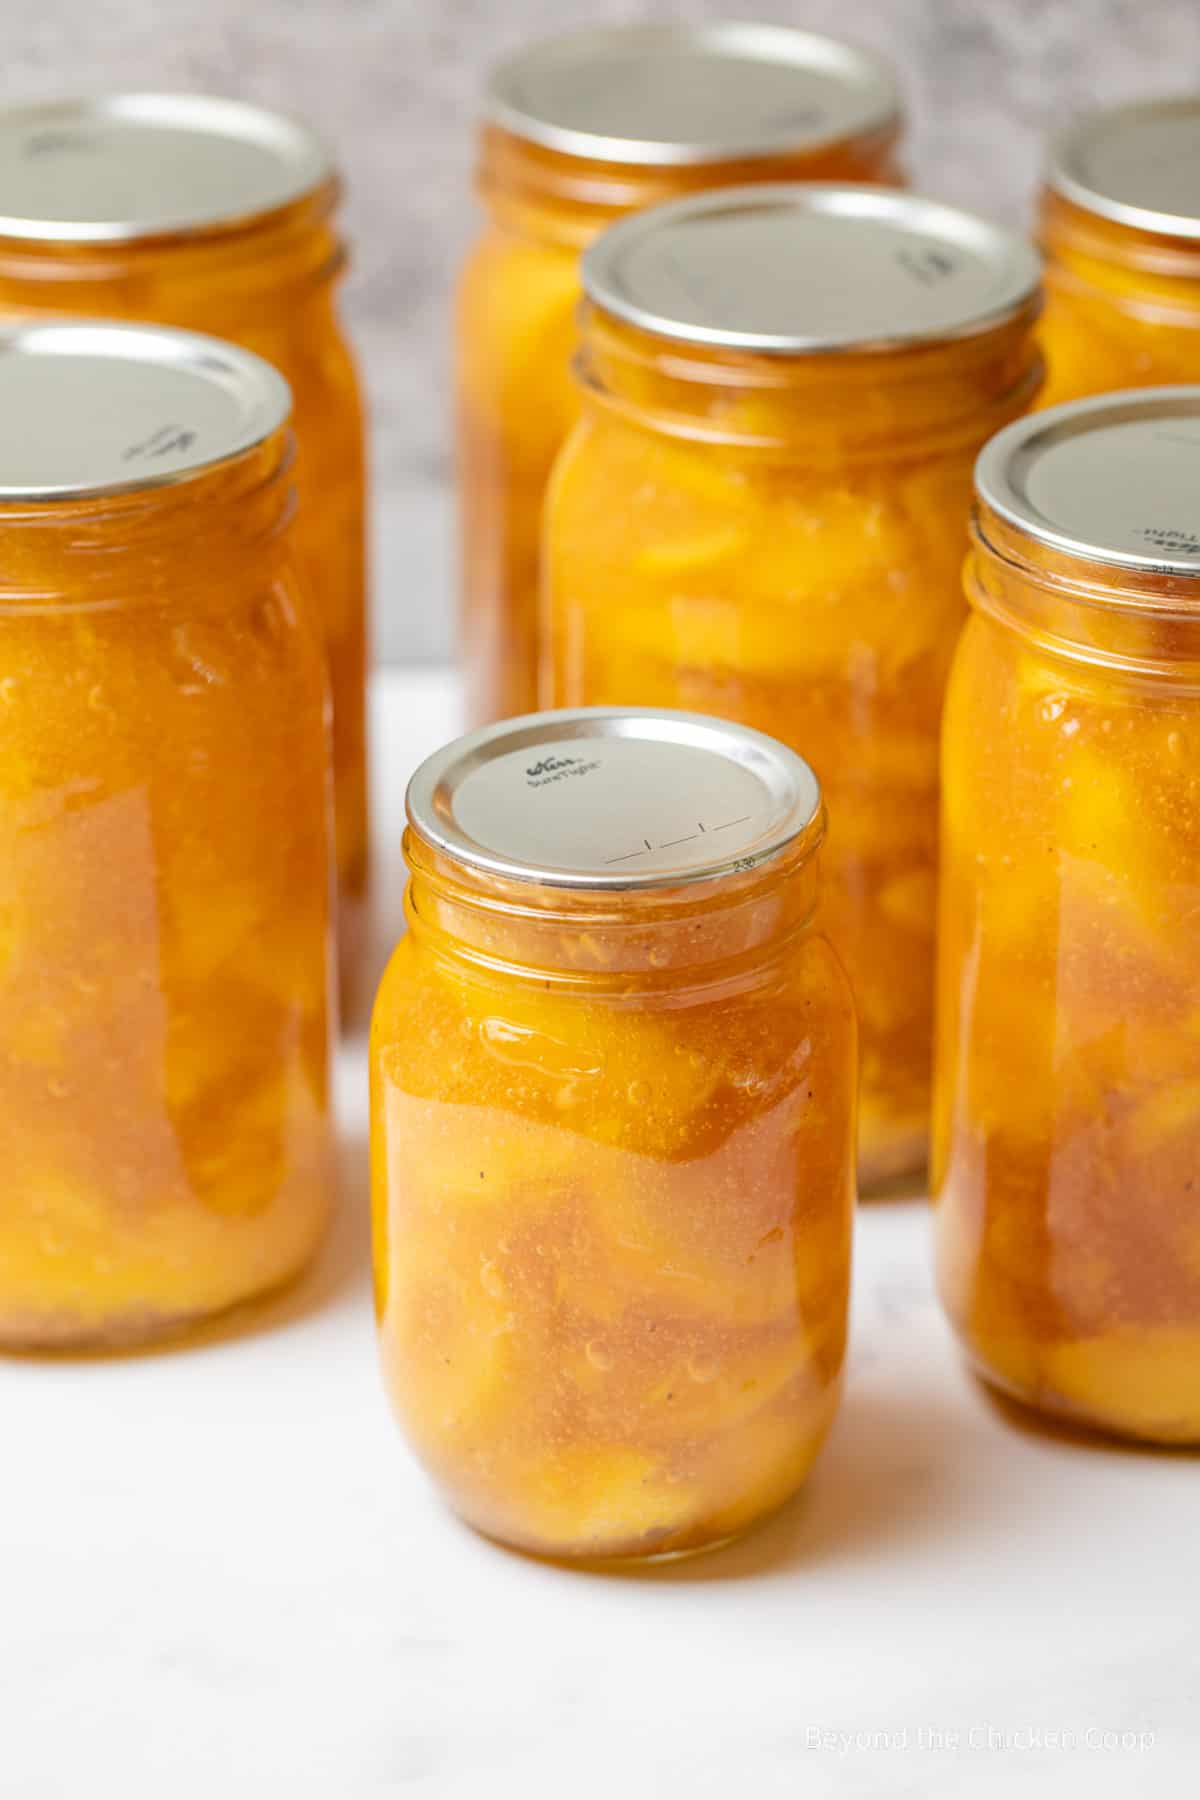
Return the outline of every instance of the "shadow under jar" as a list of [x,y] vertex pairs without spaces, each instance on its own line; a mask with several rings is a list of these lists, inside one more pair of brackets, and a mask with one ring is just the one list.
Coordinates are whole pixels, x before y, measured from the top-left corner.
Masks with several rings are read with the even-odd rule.
[[557,705],[617,702],[679,706],[742,721],[804,750],[830,804],[824,919],[855,986],[861,1037],[859,1169],[866,1188],[926,1165],[932,1024],[939,725],[945,676],[965,611],[960,588],[974,458],[987,436],[1031,402],[1041,369],[1033,337],[1038,269],[1031,246],[967,215],[885,189],[808,187],[742,189],[661,207],[614,227],[586,256],[580,370],[585,410],[559,461],[547,503],[545,605],[550,696]]
[[366,610],[363,417],[356,370],[336,312],[336,287],[347,260],[334,218],[340,187],[329,153],[305,126],[235,101],[196,96],[134,94],[0,111],[0,316],[68,315],[162,323],[217,335],[258,353],[283,373],[293,394],[298,510],[292,535],[297,571],[321,619],[327,649],[334,714],[334,786],[343,992],[352,1007],[364,952],[368,835],[365,729]]
[[579,297],[578,254],[602,229],[629,212],[702,189],[766,180],[899,181],[900,103],[890,71],[872,56],[834,40],[781,27],[727,23],[696,26],[633,26],[578,32],[529,47],[495,69],[486,96],[477,185],[488,221],[462,273],[458,303],[457,394],[462,580],[462,636],[471,724],[527,712],[538,703],[537,605],[543,496],[552,462],[578,411],[569,369]]
[[967,575],[974,612],[956,659],[946,709],[935,1156],[939,1277],[944,1304],[977,1371],[1021,1401],[1069,1420],[1148,1441],[1200,1443],[1200,388],[1164,388],[1067,404],[1010,427],[980,457],[975,545]]
[[302,1267],[322,1232],[330,1201],[328,1061],[331,987],[327,689],[320,641],[286,564],[290,494],[287,384],[260,359],[209,338],[150,328],[91,326],[14,327],[0,332],[0,1345],[10,1349],[102,1347],[148,1340],[282,1284]]
[[534,716],[463,739],[422,766],[409,789],[409,929],[386,974],[376,1006],[371,1049],[375,1250],[382,1363],[391,1398],[411,1443],[455,1509],[477,1529],[525,1552],[581,1561],[669,1558],[722,1543],[785,1501],[805,1478],[836,1410],[845,1341],[853,1193],[854,1018],[847,980],[814,919],[823,810],[814,778],[797,756],[755,732],[674,712],[584,711]]
[[1044,405],[1121,389],[1200,381],[1200,192],[1195,173],[1200,156],[1200,95],[1104,108],[1085,114],[1064,132],[1052,149],[1041,200],[1040,235],[1045,255],[1046,306],[1041,333],[1048,363]]

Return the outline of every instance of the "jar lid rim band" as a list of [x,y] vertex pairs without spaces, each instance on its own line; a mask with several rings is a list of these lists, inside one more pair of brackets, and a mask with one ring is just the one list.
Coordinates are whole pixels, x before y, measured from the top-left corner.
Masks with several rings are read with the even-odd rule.
[[336,174],[332,155],[318,135],[299,119],[242,101],[194,93],[129,92],[0,109],[0,237],[51,243],[118,243],[236,229],[266,218],[322,189]]
[[728,21],[703,24],[628,25],[579,30],[540,40],[496,65],[484,93],[489,122],[545,149],[587,160],[662,167],[693,167],[818,150],[893,126],[900,116],[900,100],[892,68],[876,54],[838,39],[777,24]]
[[1187,240],[1200,239],[1200,185],[1194,173],[1200,160],[1200,93],[1091,108],[1068,123],[1051,142],[1044,179],[1052,192],[1088,213],[1135,230]]
[[159,326],[81,322],[0,327],[0,504],[76,500],[148,490],[196,478],[210,468],[248,453],[288,425],[292,395],[284,376],[257,355],[216,338]]
[[1138,389],[1072,401],[1022,417],[989,439],[976,462],[975,488],[978,501],[1023,535],[1070,558],[1148,574],[1197,579],[1200,575],[1200,393],[1199,385]]
[[582,279],[587,296],[602,312],[659,338],[730,351],[771,356],[899,351],[974,336],[1000,326],[1036,305],[1040,290],[1041,261],[1032,242],[970,213],[904,192],[866,184],[779,183],[710,190],[635,213],[602,232],[582,258]]
[[515,882],[588,890],[663,889],[719,879],[758,866],[800,839],[822,816],[818,779],[799,755],[768,735],[714,717],[666,709],[585,707],[530,715],[483,728],[446,746],[419,767],[408,786],[407,810],[410,826],[422,840],[462,865]]

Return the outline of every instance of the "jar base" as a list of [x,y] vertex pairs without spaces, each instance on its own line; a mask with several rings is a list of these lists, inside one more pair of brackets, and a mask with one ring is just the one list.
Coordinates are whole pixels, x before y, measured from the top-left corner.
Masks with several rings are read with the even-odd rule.
[[155,1347],[188,1334],[218,1315],[185,1312],[178,1314],[141,1314],[115,1323],[82,1325],[75,1321],[45,1320],[12,1326],[0,1325],[0,1355],[22,1357],[64,1357],[117,1354]]
[[873,1199],[904,1198],[927,1194],[928,1168],[928,1130],[923,1126],[873,1151],[861,1145],[859,1151],[858,1184],[859,1197]]
[[768,1526],[806,1491],[808,1475],[826,1435],[823,1431],[812,1447],[804,1474],[782,1497],[773,1499],[765,1508],[716,1536],[697,1542],[642,1551],[630,1551],[611,1554],[574,1554],[565,1550],[540,1549],[508,1539],[477,1524],[457,1508],[452,1509],[456,1518],[479,1538],[505,1551],[543,1564],[585,1573],[638,1573],[696,1560],[744,1542]]
[[217,1307],[168,1313],[149,1310],[114,1321],[82,1323],[66,1318],[34,1320],[28,1317],[20,1326],[0,1322],[0,1357],[35,1359],[63,1359],[131,1355],[169,1349],[199,1340],[210,1330],[221,1334],[284,1294],[300,1281],[312,1262],[311,1254],[294,1270],[250,1293]]
[[500,1549],[542,1564],[584,1573],[635,1573],[692,1561],[729,1547],[754,1531],[762,1521],[756,1520],[741,1528],[703,1542],[676,1548],[608,1555],[575,1554],[565,1551],[541,1550],[507,1540],[474,1524],[461,1514],[455,1514],[476,1536]]
[[1084,1443],[1150,1450],[1193,1452],[1200,1450],[1200,1425],[1176,1429],[1146,1428],[1105,1419],[1045,1389],[1031,1389],[998,1374],[965,1346],[963,1352],[969,1371],[992,1399],[1020,1414],[1019,1423],[1028,1428],[1063,1432]]

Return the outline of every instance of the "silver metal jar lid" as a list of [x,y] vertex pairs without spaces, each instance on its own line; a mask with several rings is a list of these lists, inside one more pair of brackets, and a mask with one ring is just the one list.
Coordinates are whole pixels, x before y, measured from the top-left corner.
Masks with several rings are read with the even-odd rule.
[[1097,109],[1086,113],[1065,129],[1052,145],[1046,181],[1052,190],[1087,211],[1137,229],[1184,238],[1200,238],[1200,94]]
[[287,422],[292,407],[288,383],[266,361],[220,340],[161,327],[100,324],[25,325],[0,329],[0,502],[62,500],[146,489],[188,479],[263,442]]
[[771,737],[717,718],[663,709],[584,708],[541,713],[500,723],[459,739],[426,760],[412,777],[407,796],[408,819],[419,837],[462,864],[515,881],[582,889],[647,889],[692,884],[750,868],[783,850],[816,820],[822,804],[817,780],[804,760]]
[[583,256],[583,282],[590,299],[605,311],[656,335],[702,345],[772,354],[896,348],[975,334],[1003,321],[1025,306],[1037,292],[1041,265],[1032,243],[970,214],[887,188],[796,183],[716,190],[638,212],[607,229]]
[[833,39],[781,26],[732,22],[693,26],[630,26],[574,32],[535,44],[501,63],[490,76],[485,103],[489,119],[521,138],[576,157],[632,164],[684,166],[810,150],[884,128],[898,119],[901,104],[890,68],[874,55]]
[[112,242],[236,227],[273,212],[307,195],[331,176],[334,167],[325,146],[307,127],[284,116],[233,100],[189,94],[124,94],[89,100],[85,99],[0,110],[0,236],[54,242]]
[[1059,552],[1130,569],[1191,577],[1200,576],[1200,386],[1136,390],[1071,402],[1020,419],[990,439],[976,465],[976,491],[981,501],[1013,526]]

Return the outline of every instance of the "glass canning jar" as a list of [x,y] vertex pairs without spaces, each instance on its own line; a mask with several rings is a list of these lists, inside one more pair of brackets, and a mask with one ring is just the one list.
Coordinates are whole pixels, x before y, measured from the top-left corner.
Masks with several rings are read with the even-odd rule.
[[285,561],[291,501],[287,385],[262,361],[212,339],[153,328],[45,325],[0,330],[0,1346],[12,1349],[99,1347],[149,1339],[278,1285],[299,1270],[319,1239],[330,1201],[328,1063],[331,990],[327,691],[321,645]]
[[377,1303],[385,1378],[406,1435],[457,1511],[480,1531],[532,1553],[579,1560],[669,1557],[723,1542],[784,1501],[805,1478],[837,1406],[846,1328],[853,1188],[854,1018],[847,980],[814,919],[823,813],[816,783],[800,758],[756,733],[679,713],[585,710],[524,718],[462,739],[418,770],[410,789],[408,927],[379,991],[372,1031],[372,1141]]
[[1042,197],[1040,233],[1046,257],[1046,307],[1042,330],[1048,365],[1045,404],[1121,389],[1200,381],[1200,191],[1194,174],[1200,157],[1200,97],[1192,96],[1098,109],[1070,126],[1052,150]]
[[366,614],[363,417],[356,370],[338,318],[335,291],[347,258],[334,218],[340,186],[328,152],[306,127],[239,102],[192,95],[130,95],[0,111],[0,316],[69,315],[158,322],[220,336],[257,352],[284,373],[293,394],[298,512],[292,536],[298,573],[313,597],[326,635],[334,713],[334,778],[344,999],[353,1000],[363,947],[368,860],[365,724]]
[[865,1187],[924,1166],[927,1146],[932,1019],[939,726],[944,680],[964,614],[961,583],[973,459],[989,433],[1026,407],[1037,390],[1037,263],[1032,247],[969,216],[886,189],[807,187],[743,189],[672,204],[617,225],[587,253],[580,365],[585,414],[564,450],[548,497],[546,526],[547,698],[560,705],[617,702],[680,706],[740,720],[800,748],[820,778],[832,819],[824,866],[826,923],[855,986],[861,1037],[859,1175]]
[[498,67],[489,83],[477,182],[487,221],[460,279],[457,333],[457,424],[461,529],[462,635],[471,723],[524,713],[537,704],[537,603],[542,505],[549,468],[578,410],[569,370],[579,293],[578,260],[581,250],[612,221],[647,205],[711,187],[765,180],[899,181],[900,102],[890,72],[872,56],[830,39],[781,27],[728,22],[703,26],[631,27],[579,32],[532,46]]
[[946,708],[935,1161],[940,1282],[945,1305],[976,1369],[991,1382],[1040,1409],[1135,1438],[1200,1442],[1200,578],[1200,389],[1155,389],[1067,404],[1010,427],[985,450],[979,464],[977,525],[967,581],[974,611],[955,663]]

